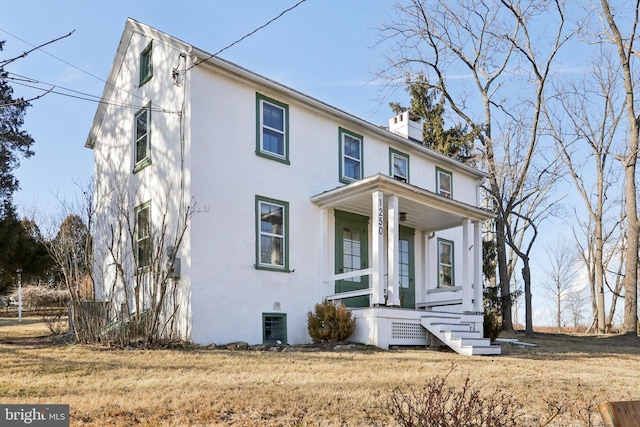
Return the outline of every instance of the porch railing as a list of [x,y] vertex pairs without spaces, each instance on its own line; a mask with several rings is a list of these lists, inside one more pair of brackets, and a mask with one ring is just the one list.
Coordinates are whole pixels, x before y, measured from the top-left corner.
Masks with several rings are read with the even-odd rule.
[[[333,290],[335,288],[335,281],[342,280],[366,276],[370,276],[374,273],[373,268],[368,268],[344,273],[336,274],[325,278],[324,283],[328,285],[331,284]],[[367,295],[371,295],[373,290],[371,287],[368,288],[327,295],[326,299],[331,301]],[[369,279],[369,287],[373,281]]]

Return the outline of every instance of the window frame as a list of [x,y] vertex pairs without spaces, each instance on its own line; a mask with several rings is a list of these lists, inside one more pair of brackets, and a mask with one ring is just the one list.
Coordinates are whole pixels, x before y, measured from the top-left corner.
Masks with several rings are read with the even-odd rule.
[[[151,263],[151,207],[151,201],[148,201],[135,207],[135,221],[134,225],[135,247],[134,255],[136,268],[138,273],[144,272],[149,270]],[[146,236],[140,236],[141,227],[140,224],[140,219],[139,215],[146,210],[147,212],[147,225]],[[141,251],[141,242],[146,242],[148,252],[147,255],[148,258],[144,264],[141,260]]]
[[[438,288],[451,288],[455,287],[455,245],[453,241],[446,239],[442,238],[438,238],[437,242],[438,282]],[[443,264],[442,259],[441,245],[445,244],[450,246],[450,264]],[[451,271],[450,278],[450,284],[444,284],[443,279],[444,278],[441,273],[443,266],[449,267]]]
[[[453,197],[453,176],[452,172],[436,166],[436,192],[440,195],[452,199]],[[448,177],[449,181],[450,190],[448,193],[442,190],[441,186],[442,182],[441,177],[444,176]]]
[[[256,235],[255,250],[255,268],[261,270],[284,272],[290,273],[289,266],[289,202],[282,201],[257,195],[255,197],[255,231]],[[263,231],[261,229],[261,208],[262,204],[266,204],[281,207],[283,212],[282,239],[282,265],[263,263],[261,259]],[[264,233],[273,237],[270,233]]]
[[[152,163],[151,156],[151,102],[150,102],[134,114],[134,136],[133,159],[134,164],[133,173],[136,173],[148,166]],[[138,117],[143,114],[146,114],[146,132],[144,136],[145,140],[145,155],[142,159],[138,160],[138,144],[141,138],[138,138]]]
[[[286,164],[290,164],[289,155],[289,106],[286,104],[256,92],[256,155]],[[263,107],[265,103],[280,109],[283,111],[283,131],[263,125],[264,118]],[[264,149],[264,126],[269,130],[283,134],[283,147],[284,153],[282,154]]]
[[[362,179],[364,174],[364,163],[363,159],[364,153],[364,140],[363,136],[339,126],[339,181],[342,183],[348,184]],[[344,149],[345,149],[345,145],[344,141],[346,136],[359,140],[359,159],[346,155]],[[359,177],[357,178],[350,177],[345,175],[345,160],[348,158],[359,162]]]
[[[272,344],[277,345],[277,340],[280,339],[282,344],[288,344],[287,337],[287,317],[286,313],[262,313],[262,326],[263,344],[267,345]],[[267,318],[277,318],[283,321],[282,329],[278,332],[281,332],[283,336],[282,338],[277,338],[267,339]]]
[[[401,181],[409,184],[409,162],[410,157],[409,155],[394,149],[390,147],[389,150],[389,175],[393,178]],[[403,159],[406,161],[406,176],[404,177],[400,176],[396,176],[394,167],[396,158]]]
[[143,86],[146,83],[153,77],[153,67],[152,54],[153,50],[152,47],[153,41],[150,41],[149,43],[141,53],[139,67],[140,65],[139,80],[139,87]]

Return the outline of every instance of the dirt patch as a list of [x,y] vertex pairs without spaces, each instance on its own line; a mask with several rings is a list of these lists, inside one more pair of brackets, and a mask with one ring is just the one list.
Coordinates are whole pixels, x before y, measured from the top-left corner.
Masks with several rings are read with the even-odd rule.
[[12,345],[21,346],[53,346],[53,338],[50,336],[43,336],[41,337],[22,337],[7,339],[0,339],[0,344]]

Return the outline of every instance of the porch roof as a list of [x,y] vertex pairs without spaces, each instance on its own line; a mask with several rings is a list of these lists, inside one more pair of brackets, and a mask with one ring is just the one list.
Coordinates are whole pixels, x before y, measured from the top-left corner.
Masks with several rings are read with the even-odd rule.
[[334,208],[370,217],[372,212],[372,192],[377,190],[382,192],[386,195],[396,195],[398,199],[399,212],[406,212],[406,220],[400,224],[430,232],[459,226],[465,218],[474,221],[483,221],[496,217],[493,213],[481,208],[448,198],[422,188],[402,182],[391,177],[381,174],[377,174],[358,181],[312,196],[311,201],[322,208]]

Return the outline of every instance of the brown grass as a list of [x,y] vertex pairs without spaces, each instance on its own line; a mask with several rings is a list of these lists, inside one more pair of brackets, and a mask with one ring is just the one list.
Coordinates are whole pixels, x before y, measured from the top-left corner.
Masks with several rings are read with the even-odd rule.
[[549,426],[603,425],[594,405],[606,400],[636,400],[640,398],[640,339],[631,337],[540,334],[524,341],[539,344],[537,348],[523,349],[503,345],[504,355],[497,357],[467,357],[444,351],[414,349],[301,352],[207,350],[200,348],[172,350],[116,350],[83,346],[42,346],[34,337],[48,333],[43,323],[27,318],[20,326],[15,319],[0,319],[0,352],[3,366],[0,378],[0,402],[5,403],[61,403],[70,405],[72,426],[135,425],[199,426],[203,425],[264,426],[369,426],[374,420],[381,424],[394,425],[386,416],[385,405],[393,388],[409,385],[420,387],[428,378],[447,372],[455,363],[455,369],[449,378],[452,385],[462,385],[468,375],[473,386],[489,393],[497,389],[513,392],[524,408],[523,425],[540,425],[553,405],[564,411]]

